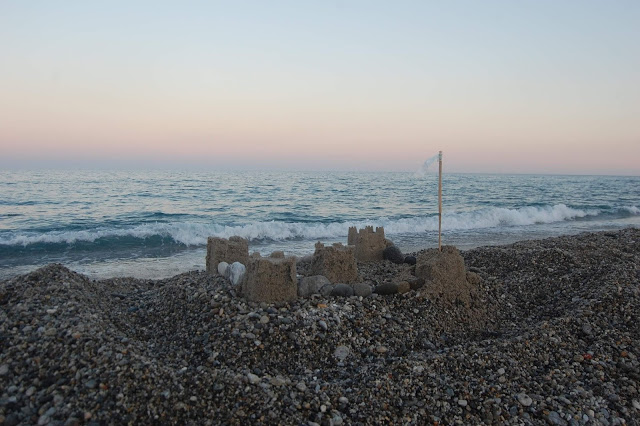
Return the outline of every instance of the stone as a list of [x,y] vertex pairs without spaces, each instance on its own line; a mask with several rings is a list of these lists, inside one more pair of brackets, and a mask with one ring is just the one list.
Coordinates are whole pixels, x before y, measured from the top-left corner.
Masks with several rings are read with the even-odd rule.
[[206,267],[206,271],[212,274],[218,271],[218,264],[223,261],[228,263],[239,262],[247,266],[249,257],[248,250],[248,240],[237,236],[233,236],[227,239],[216,237],[209,237],[207,243]]
[[318,321],[318,325],[323,331],[327,331],[328,327],[327,323],[323,320],[319,320],[321,321]]
[[242,295],[250,301],[259,302],[274,302],[291,301],[297,299],[298,288],[296,274],[296,265],[295,258],[291,257],[287,258],[272,258],[252,257],[249,261],[245,278],[242,284]]
[[381,295],[387,295],[396,294],[398,291],[398,285],[395,283],[382,283],[375,287],[374,292]]
[[298,286],[298,296],[306,298],[314,294],[318,294],[321,288],[330,283],[329,279],[322,275],[313,275],[315,276],[304,277],[300,282]]
[[9,372],[9,368],[8,364],[4,364],[0,366],[0,376],[4,376],[5,375]]
[[322,286],[319,292],[322,296],[326,297],[330,296],[335,286],[332,284],[328,284],[326,285]]
[[406,280],[409,284],[411,290],[417,290],[423,286],[425,285],[424,279],[413,276],[409,276]]
[[463,399],[458,399],[457,403],[462,407],[466,407],[468,403],[467,400]]
[[375,232],[372,226],[367,226],[363,229],[357,230],[357,227],[350,227],[348,233],[348,246],[354,246],[354,253],[357,260],[362,262],[381,261],[384,259],[383,252],[387,246],[387,240],[385,239],[383,227],[376,227]]
[[252,373],[248,373],[247,376],[249,383],[254,384],[256,384],[260,382],[260,378],[256,375]]
[[311,274],[316,275],[322,275],[328,278],[331,283],[352,283],[358,281],[358,272],[356,259],[354,255],[354,248],[351,246],[344,246],[338,243],[325,247],[323,243],[318,242],[315,246],[315,250],[311,266]]
[[415,276],[425,281],[425,286],[422,291],[428,294],[431,298],[442,299],[451,302],[462,301],[466,306],[470,306],[471,294],[475,289],[475,285],[468,281],[464,261],[457,248],[450,246],[443,246],[441,252],[436,249],[429,249],[420,254],[417,260]]
[[338,345],[334,351],[334,357],[338,359],[339,361],[343,361],[348,357],[350,353],[350,349],[346,346],[342,345],[339,346]]
[[411,289],[410,285],[408,282],[404,281],[397,283],[397,291],[399,294],[403,294],[409,292]]
[[222,276],[226,276],[227,270],[229,268],[229,264],[228,263],[223,261],[224,262],[220,262],[217,267],[218,274]]
[[517,399],[520,404],[526,407],[528,407],[532,405],[533,401],[531,397],[530,397],[525,393],[520,393],[518,394],[517,395]]
[[558,425],[563,426],[569,424],[563,419],[562,419],[558,412],[554,411],[550,411],[547,417],[547,420],[549,424],[554,425]]
[[275,251],[270,254],[270,258],[285,258],[284,252],[282,251]]
[[233,285],[237,285],[241,283],[245,276],[246,272],[246,266],[239,262],[235,262],[229,266],[229,271],[230,269],[229,278]]
[[371,295],[372,293],[372,288],[370,284],[366,283],[356,283],[353,285],[354,295],[362,297],[367,297]]
[[406,256],[404,259],[404,263],[411,265],[416,265],[417,260],[415,256]]
[[400,250],[400,249],[395,246],[388,246],[390,247],[386,247],[383,251],[383,256],[384,260],[388,260],[396,264],[402,264],[404,261],[404,256]]
[[296,384],[296,389],[301,392],[305,392],[307,388],[306,384],[303,382],[301,381]]
[[354,295],[354,290],[352,286],[346,284],[340,283],[334,286],[333,289],[330,294],[331,296],[346,297],[350,297],[350,296]]

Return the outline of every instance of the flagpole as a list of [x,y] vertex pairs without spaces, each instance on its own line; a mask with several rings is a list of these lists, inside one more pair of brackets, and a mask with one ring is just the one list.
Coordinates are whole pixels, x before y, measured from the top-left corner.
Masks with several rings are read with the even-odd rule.
[[441,240],[442,218],[442,151],[439,151],[438,159],[439,161],[439,171],[438,194],[438,200],[439,222],[438,246],[439,251],[442,251]]

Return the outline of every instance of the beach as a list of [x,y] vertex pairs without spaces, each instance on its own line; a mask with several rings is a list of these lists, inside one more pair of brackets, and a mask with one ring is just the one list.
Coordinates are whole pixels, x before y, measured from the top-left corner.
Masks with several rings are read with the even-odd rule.
[[[299,298],[291,303],[259,304],[245,301],[227,279],[198,270],[158,281],[122,278],[95,281],[56,264],[0,282],[0,424],[334,424],[605,424],[637,424],[640,411],[639,381],[640,307],[640,229],[630,228],[612,232],[586,233],[462,251],[467,269],[480,277],[469,304],[428,297],[423,288],[388,296]],[[385,262],[358,265],[363,282],[383,283],[412,267]],[[299,261],[299,272],[304,270],[304,260]]]

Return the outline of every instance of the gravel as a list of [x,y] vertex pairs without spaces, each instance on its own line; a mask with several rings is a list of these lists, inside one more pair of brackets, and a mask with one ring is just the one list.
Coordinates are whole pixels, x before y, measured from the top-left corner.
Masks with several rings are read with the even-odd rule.
[[[481,277],[469,306],[430,299],[419,288],[402,294],[337,297],[316,295],[289,303],[261,304],[245,302],[226,278],[193,271],[165,280],[110,279],[96,282],[58,265],[50,265],[28,274],[0,282],[0,424],[334,424],[637,424],[640,417],[640,322],[640,229],[627,229],[474,249],[463,253],[467,268]],[[371,288],[410,278],[412,265],[384,262],[359,265],[360,275]],[[304,276],[304,261],[298,272]]]

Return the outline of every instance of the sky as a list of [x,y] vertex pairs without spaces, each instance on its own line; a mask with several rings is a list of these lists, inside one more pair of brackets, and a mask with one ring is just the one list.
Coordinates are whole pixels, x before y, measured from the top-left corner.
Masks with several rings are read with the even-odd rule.
[[599,1],[401,1],[352,0],[294,1],[46,1],[0,0],[0,168],[112,167],[301,170],[417,170],[423,161],[442,149],[446,170],[458,172],[640,175],[640,1]]

